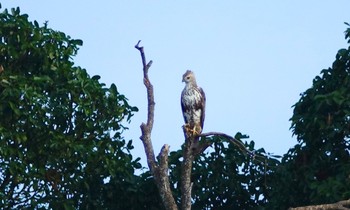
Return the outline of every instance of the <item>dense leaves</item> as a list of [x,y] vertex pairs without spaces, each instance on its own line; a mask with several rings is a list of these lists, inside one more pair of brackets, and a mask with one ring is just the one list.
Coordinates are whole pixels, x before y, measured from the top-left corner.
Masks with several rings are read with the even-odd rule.
[[133,148],[131,142],[127,142],[122,138],[121,134],[125,127],[121,124],[130,120],[133,111],[137,111],[137,108],[130,106],[124,96],[120,94],[113,83],[108,89],[104,84],[99,82],[99,76],[90,77],[85,69],[75,66],[72,60],[82,42],[81,40],[72,39],[63,33],[48,28],[46,23],[42,27],[36,22],[30,22],[27,15],[20,14],[19,8],[10,11],[4,10],[0,15],[0,172],[0,208],[49,207],[54,209],[75,208],[94,209],[105,204],[103,194],[106,190],[105,181],[114,180],[117,176],[120,180],[133,178],[134,168],[140,167],[138,160],[133,161],[129,151]]
[[141,210],[145,210],[143,209],[152,210],[157,210],[164,209],[158,190],[156,186],[153,178],[150,172],[147,171],[142,174],[138,176],[133,176],[128,179],[124,179],[118,176],[114,177],[105,187],[104,195],[107,209],[116,209]]
[[[297,137],[299,143],[285,155],[275,177],[276,185],[273,189],[272,194],[273,200],[271,203],[275,208],[280,207],[284,209],[291,206],[296,206],[336,202],[350,197],[350,181],[349,177],[350,171],[349,152],[350,146],[349,142],[350,132],[350,46],[346,49],[340,49],[336,55],[336,59],[331,68],[325,69],[321,71],[321,75],[314,78],[312,87],[301,94],[301,98],[294,106],[294,113],[291,119],[293,132]],[[350,44],[350,27],[345,32],[346,38]]]

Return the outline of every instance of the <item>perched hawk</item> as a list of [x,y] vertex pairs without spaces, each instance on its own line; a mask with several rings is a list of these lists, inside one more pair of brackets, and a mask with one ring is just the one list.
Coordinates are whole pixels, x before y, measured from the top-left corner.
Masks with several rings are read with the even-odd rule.
[[196,135],[201,134],[203,128],[205,115],[205,103],[206,101],[205,94],[202,89],[203,88],[198,87],[196,81],[195,76],[193,72],[188,69],[183,76],[183,81],[186,85],[182,92],[181,97],[181,103],[182,111],[185,123],[186,135]]

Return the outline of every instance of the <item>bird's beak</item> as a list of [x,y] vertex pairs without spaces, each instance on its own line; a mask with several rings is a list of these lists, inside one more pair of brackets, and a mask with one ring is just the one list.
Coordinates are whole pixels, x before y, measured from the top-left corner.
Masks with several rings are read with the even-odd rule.
[[183,80],[182,78],[182,82],[185,82],[184,78]]

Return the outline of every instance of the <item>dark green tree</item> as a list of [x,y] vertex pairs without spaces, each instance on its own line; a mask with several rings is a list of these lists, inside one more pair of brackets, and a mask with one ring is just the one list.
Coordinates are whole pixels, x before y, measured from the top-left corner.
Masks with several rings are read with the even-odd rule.
[[124,179],[117,176],[112,178],[110,182],[105,186],[104,196],[106,204],[106,209],[118,209],[125,210],[123,209],[134,210],[145,210],[143,209],[152,210],[159,210],[164,209],[159,193],[154,181],[153,177],[149,171],[145,171],[145,172],[138,176],[134,176],[128,179]]
[[[107,206],[108,180],[121,189],[128,189],[128,183],[121,180],[134,180],[134,169],[140,167],[138,159],[134,160],[129,151],[133,148],[132,143],[124,140],[122,133],[125,128],[123,124],[127,123],[137,108],[129,105],[125,96],[119,93],[114,83],[109,87],[99,82],[100,76],[90,77],[85,69],[75,66],[72,60],[83,41],[72,39],[63,33],[48,28],[47,24],[40,26],[36,21],[30,22],[27,14],[21,14],[18,7],[10,12],[6,9],[0,13],[0,168],[0,209],[44,208],[61,209],[97,209]],[[114,196],[114,202],[125,202],[125,192],[119,191],[123,196]]]
[[[271,209],[284,209],[291,207],[315,204],[332,203],[341,200],[350,198],[350,153],[349,155],[350,144],[350,47],[344,49],[340,49],[336,55],[336,58],[331,68],[322,70],[320,76],[316,76],[311,87],[301,94],[301,98],[294,106],[294,112],[291,119],[293,134],[297,136],[298,143],[295,147],[289,150],[287,154],[283,157],[282,162],[275,175],[275,181],[273,189],[271,193]],[[350,45],[350,27],[345,32],[345,37]]]

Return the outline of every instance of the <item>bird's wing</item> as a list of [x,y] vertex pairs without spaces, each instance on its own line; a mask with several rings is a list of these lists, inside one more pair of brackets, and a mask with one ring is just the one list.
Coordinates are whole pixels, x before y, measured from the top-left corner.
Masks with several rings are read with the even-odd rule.
[[185,115],[186,110],[186,106],[185,106],[183,97],[184,97],[185,92],[183,91],[181,95],[181,104],[182,112],[184,119],[184,120],[187,125],[188,121]]
[[201,95],[200,105],[201,113],[200,122],[202,130],[203,129],[205,117],[205,111],[206,101],[206,97],[204,92],[202,88],[199,88],[199,91]]

